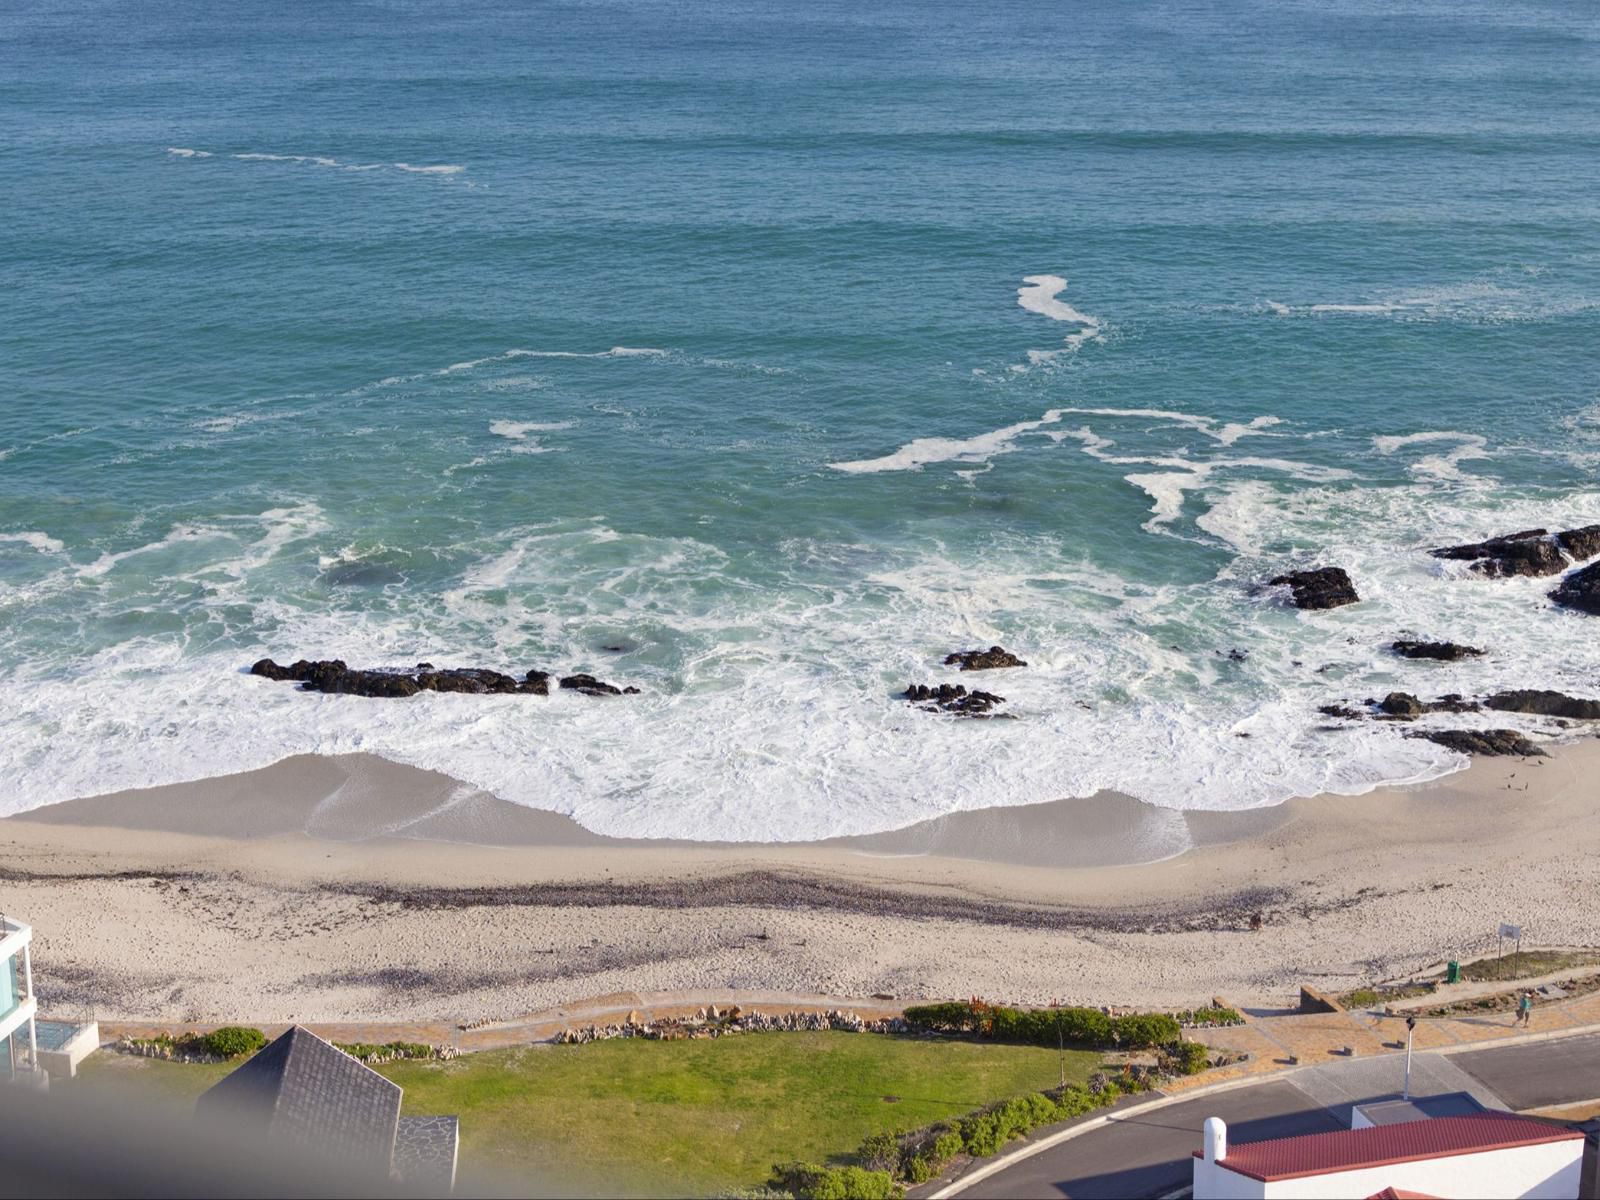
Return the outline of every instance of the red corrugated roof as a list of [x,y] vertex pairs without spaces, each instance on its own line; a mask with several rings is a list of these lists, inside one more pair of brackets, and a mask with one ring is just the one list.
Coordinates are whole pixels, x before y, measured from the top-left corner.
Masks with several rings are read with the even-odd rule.
[[1390,1165],[1405,1162],[1569,1140],[1582,1141],[1582,1133],[1500,1112],[1412,1121],[1398,1124],[1232,1145],[1219,1165],[1262,1182]]
[[1438,1200],[1438,1198],[1426,1193],[1394,1188],[1389,1186],[1365,1199],[1368,1200]]

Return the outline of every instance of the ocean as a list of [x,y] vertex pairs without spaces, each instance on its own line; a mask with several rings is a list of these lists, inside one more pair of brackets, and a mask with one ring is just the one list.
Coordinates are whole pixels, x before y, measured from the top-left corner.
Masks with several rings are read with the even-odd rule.
[[[1239,809],[1444,775],[1466,760],[1393,724],[1329,722],[1317,707],[1405,690],[1428,696],[1526,686],[1594,691],[1600,626],[1544,600],[1553,579],[1482,580],[1424,550],[1525,528],[1600,522],[1600,27],[1588,0],[1062,3],[720,2],[122,4],[61,0],[0,16],[0,281],[0,811],[263,766],[294,753],[374,752],[617,835],[775,841],[887,830],[948,812],[1121,791],[1168,808]],[[636,695],[324,697],[245,673],[262,656],[594,673]],[[1363,602],[1328,612],[1297,612],[1265,579],[1319,564],[1348,568]],[[959,682],[1004,694],[1007,721],[928,714],[896,696],[910,682]],[[1472,642],[1486,658],[1447,664],[1398,660],[1385,647],[1405,635]],[[1027,668],[959,676],[944,655],[998,642]],[[1450,722],[1550,727],[1496,714]]]

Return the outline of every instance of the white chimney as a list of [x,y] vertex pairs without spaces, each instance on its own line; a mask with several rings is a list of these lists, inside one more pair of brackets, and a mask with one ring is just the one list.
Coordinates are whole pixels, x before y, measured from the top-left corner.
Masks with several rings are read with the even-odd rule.
[[1227,1157],[1227,1125],[1221,1118],[1211,1117],[1203,1122],[1203,1159],[1208,1162],[1215,1162]]

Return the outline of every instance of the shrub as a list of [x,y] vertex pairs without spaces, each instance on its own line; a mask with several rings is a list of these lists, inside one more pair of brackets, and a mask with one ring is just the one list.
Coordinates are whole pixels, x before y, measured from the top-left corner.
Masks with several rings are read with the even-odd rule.
[[1171,1044],[1162,1048],[1158,1057],[1159,1064],[1164,1070],[1177,1075],[1194,1075],[1203,1072],[1209,1064],[1209,1048],[1202,1043],[1182,1041]]
[[794,1162],[775,1165],[771,1182],[773,1186],[801,1200],[893,1200],[901,1195],[901,1191],[887,1171],[871,1171],[855,1166],[831,1168],[809,1163]]
[[1237,1025],[1244,1023],[1240,1012],[1230,1008],[1213,1006],[1177,1013],[1176,1018],[1181,1025],[1193,1027],[1208,1027]]
[[871,1135],[863,1142],[857,1154],[859,1165],[870,1171],[884,1170],[893,1173],[898,1169],[902,1157],[901,1136],[887,1131]]
[[256,1053],[266,1045],[267,1039],[260,1030],[248,1027],[224,1026],[195,1039],[196,1047],[206,1053],[219,1058],[228,1059]]
[[341,1051],[363,1062],[367,1062],[376,1059],[385,1061],[395,1059],[427,1059],[435,1056],[434,1047],[423,1044],[396,1041],[383,1044],[353,1043],[332,1043]]
[[1180,1033],[1178,1022],[1167,1014],[1147,1013],[1143,1014],[1131,1014],[1115,1018],[1111,1022],[1112,1038],[1120,1047],[1143,1048],[1157,1046],[1178,1040]]

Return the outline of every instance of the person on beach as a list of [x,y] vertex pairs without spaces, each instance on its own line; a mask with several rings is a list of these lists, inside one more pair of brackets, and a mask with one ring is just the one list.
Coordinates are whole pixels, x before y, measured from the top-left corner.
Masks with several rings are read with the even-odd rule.
[[1516,1022],[1519,1026],[1528,1027],[1531,1023],[1532,991],[1527,991],[1519,998]]

